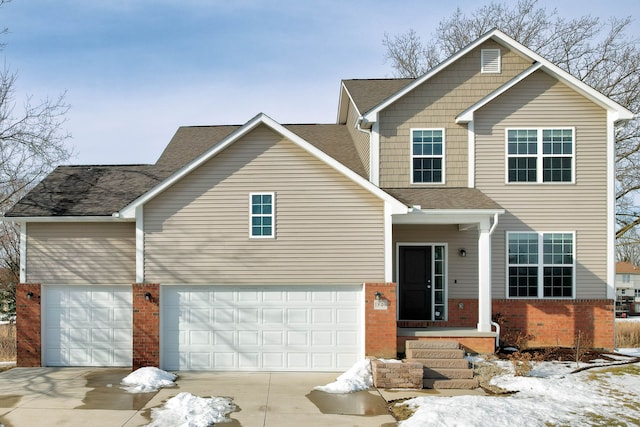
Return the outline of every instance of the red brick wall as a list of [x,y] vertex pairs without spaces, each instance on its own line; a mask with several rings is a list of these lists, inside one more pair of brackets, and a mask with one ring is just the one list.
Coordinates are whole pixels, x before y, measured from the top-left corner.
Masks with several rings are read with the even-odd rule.
[[[492,315],[494,321],[499,319],[501,326],[501,343],[516,345],[515,338],[528,336],[527,345],[532,346],[554,346],[573,347],[575,338],[580,331],[594,348],[614,349],[614,300],[554,300],[538,299],[534,300],[494,299],[492,303]],[[400,327],[476,327],[478,319],[478,301],[474,299],[449,299],[449,320],[445,322],[439,321],[423,321],[399,322]]]
[[[365,283],[365,352],[366,356],[371,356],[387,358],[394,358],[397,356],[396,347],[397,346],[396,339],[397,334],[396,321],[396,308],[397,300],[395,283]],[[384,310],[374,310],[375,292],[381,292],[381,299],[387,303],[387,308]]]
[[[159,311],[160,293],[160,288],[158,284],[133,284],[133,357],[132,366],[134,370],[141,367],[150,366],[159,367],[160,357],[160,315]],[[150,293],[151,297],[148,301],[145,297],[146,293]]]
[[[16,292],[16,325],[17,367],[40,367],[42,362],[41,341],[41,288],[40,284],[24,284],[22,283],[17,285]],[[27,297],[28,292],[33,294],[30,299]]]
[[502,337],[509,338],[509,334],[531,335],[528,346],[559,346],[572,347],[578,333],[583,333],[582,342],[590,341],[593,348],[614,349],[614,300],[493,300],[493,316],[501,318]]

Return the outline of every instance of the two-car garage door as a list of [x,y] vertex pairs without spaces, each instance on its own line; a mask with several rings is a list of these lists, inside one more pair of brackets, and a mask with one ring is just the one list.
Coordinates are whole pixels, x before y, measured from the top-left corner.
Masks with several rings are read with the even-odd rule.
[[238,370],[341,371],[350,367],[363,356],[362,331],[361,287],[240,286],[163,286],[161,298],[162,338],[161,364],[165,370]]

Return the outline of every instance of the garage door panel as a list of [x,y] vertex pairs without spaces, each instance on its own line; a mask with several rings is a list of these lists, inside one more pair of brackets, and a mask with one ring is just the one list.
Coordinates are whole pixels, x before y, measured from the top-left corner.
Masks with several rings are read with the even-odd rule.
[[326,309],[311,309],[312,319],[312,323],[315,325],[326,324],[330,324],[334,323],[333,314],[333,309],[328,308]]
[[[352,366],[362,352],[361,321],[361,287],[315,287],[269,286],[264,287],[230,286],[191,287],[187,286],[164,286],[162,290],[162,353],[161,363],[164,369],[205,370],[320,370],[341,371]],[[187,333],[187,339],[180,339],[176,346],[175,336]],[[206,347],[211,357],[207,358],[201,353]]]
[[130,287],[116,286],[89,285],[85,286],[45,286],[43,298],[44,308],[43,316],[46,327],[44,334],[44,364],[51,366],[130,366],[132,361],[132,295]]
[[335,365],[334,357],[334,353],[322,352],[315,352],[311,354],[312,362],[312,369],[319,370],[328,369],[328,367]]

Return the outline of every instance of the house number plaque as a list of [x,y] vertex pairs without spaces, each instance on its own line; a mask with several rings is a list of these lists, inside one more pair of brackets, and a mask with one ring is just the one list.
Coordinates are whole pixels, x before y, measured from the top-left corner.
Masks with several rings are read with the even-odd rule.
[[388,301],[384,299],[379,299],[381,300],[374,300],[374,310],[387,310],[388,308]]

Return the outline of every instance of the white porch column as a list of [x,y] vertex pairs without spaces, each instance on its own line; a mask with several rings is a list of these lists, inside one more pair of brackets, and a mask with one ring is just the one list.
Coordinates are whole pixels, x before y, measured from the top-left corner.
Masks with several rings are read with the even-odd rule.
[[489,218],[480,220],[479,226],[478,253],[478,286],[479,290],[478,299],[478,321],[477,328],[478,332],[491,332],[491,317],[492,313],[491,286],[491,224]]

